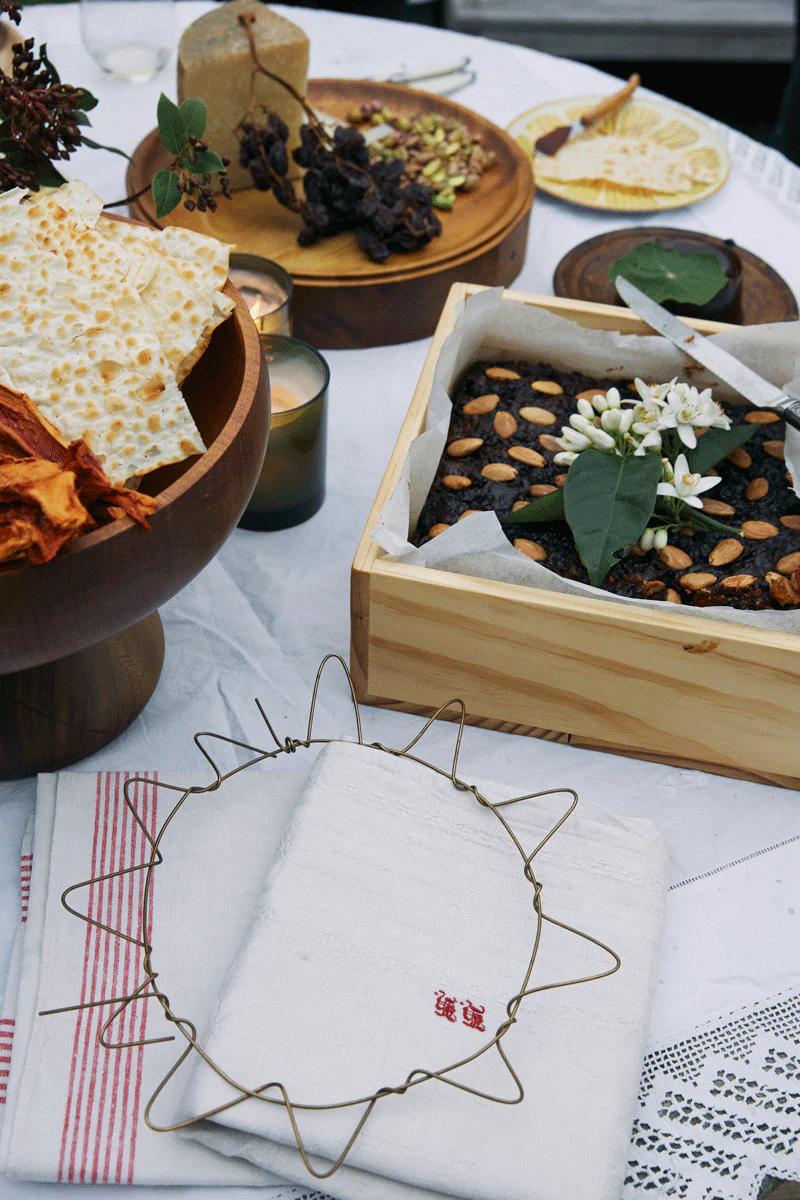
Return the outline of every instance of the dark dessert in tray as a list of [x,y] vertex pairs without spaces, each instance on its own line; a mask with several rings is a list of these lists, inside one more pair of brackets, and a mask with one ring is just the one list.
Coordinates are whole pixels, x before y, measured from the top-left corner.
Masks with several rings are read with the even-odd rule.
[[[727,537],[723,532],[685,528],[672,532],[667,547],[645,551],[637,545],[612,567],[602,587],[621,596],[655,599],[698,606],[725,605],[743,609],[800,607],[800,502],[789,485],[784,458],[784,423],[775,413],[723,405],[734,426],[744,422],[755,427],[751,439],[715,467],[721,483],[702,496],[703,512],[742,530],[743,539]],[[560,371],[544,364],[477,362],[466,371],[455,393],[447,446],[417,526],[414,543],[421,545],[475,511],[494,510],[500,517],[565,484],[569,467],[553,463],[561,448],[556,441],[583,393],[587,398],[606,391],[608,381],[599,382],[581,373]],[[589,582],[568,526],[562,521],[506,527],[507,536],[517,549],[563,577]],[[632,384],[616,384],[623,397],[637,397]]]

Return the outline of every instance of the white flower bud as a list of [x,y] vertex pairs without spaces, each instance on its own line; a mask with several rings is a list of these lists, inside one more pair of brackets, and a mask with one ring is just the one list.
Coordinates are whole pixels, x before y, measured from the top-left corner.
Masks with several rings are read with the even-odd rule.
[[589,426],[585,431],[585,434],[595,446],[601,449],[611,449],[615,446],[614,438],[602,429],[599,429],[593,426]]
[[562,466],[569,466],[578,457],[577,453],[566,451],[562,451],[555,454],[553,460],[555,464]]
[[577,403],[577,408],[580,415],[591,421],[594,417],[595,413],[591,403],[584,398],[578,398]]
[[668,532],[664,527],[657,529],[654,533],[653,544],[655,549],[658,550],[662,549],[667,545],[668,539]]
[[618,428],[620,432],[627,434],[631,428],[633,423],[633,410],[616,410],[619,411],[620,420]]
[[585,432],[586,428],[591,425],[591,421],[584,416],[578,413],[572,413],[569,418],[569,424],[576,430],[580,432]]
[[622,414],[621,410],[610,408],[605,411],[601,416],[601,424],[603,429],[610,433],[613,433],[619,430],[621,421]]
[[598,394],[593,397],[592,402],[594,407],[598,413],[604,412],[608,407],[605,396]]
[[648,526],[643,532],[640,538],[639,544],[642,550],[649,551],[653,546],[656,531]]
[[606,392],[605,400],[608,408],[619,408],[621,405],[621,401],[620,394],[617,388],[613,387]]

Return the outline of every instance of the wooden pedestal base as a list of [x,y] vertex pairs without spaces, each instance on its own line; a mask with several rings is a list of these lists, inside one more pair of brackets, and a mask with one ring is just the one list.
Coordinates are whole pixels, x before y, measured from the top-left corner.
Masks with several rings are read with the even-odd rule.
[[21,778],[40,772],[55,771],[89,755],[111,742],[135,719],[150,698],[160,677],[164,656],[164,635],[159,615],[154,612],[135,625],[103,641],[57,661],[12,674],[0,676],[0,779]]

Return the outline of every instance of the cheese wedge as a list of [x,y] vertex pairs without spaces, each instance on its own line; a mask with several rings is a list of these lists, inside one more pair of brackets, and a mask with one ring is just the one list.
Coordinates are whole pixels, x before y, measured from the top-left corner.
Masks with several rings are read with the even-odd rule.
[[[252,186],[252,178],[239,164],[239,143],[237,128],[248,108],[251,84],[251,60],[247,37],[237,18],[242,14],[252,14],[255,18],[253,29],[258,56],[264,67],[292,86],[302,97],[306,93],[309,40],[299,27],[271,10],[259,0],[229,0],[216,6],[189,26],[180,39],[178,54],[178,86],[179,100],[198,95],[207,104],[208,116],[205,138],[212,149],[230,160],[229,175],[233,189]],[[298,144],[298,130],[303,118],[302,108],[283,87],[259,74],[255,80],[255,100],[259,117],[265,112],[275,112],[284,120],[290,131],[289,148]]]

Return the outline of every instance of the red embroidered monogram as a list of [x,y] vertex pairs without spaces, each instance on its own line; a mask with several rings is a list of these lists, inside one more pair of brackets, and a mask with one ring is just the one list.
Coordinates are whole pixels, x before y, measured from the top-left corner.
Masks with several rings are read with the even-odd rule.
[[438,1016],[443,1017],[452,1023],[455,1023],[457,1019],[456,1008],[456,998],[448,996],[441,989],[436,991],[435,1014]]
[[434,1009],[435,1015],[442,1017],[453,1023],[457,1023],[457,1004],[461,1007],[462,1025],[480,1032],[485,1032],[485,1026],[483,1018],[485,1013],[485,1006],[475,1004],[470,1000],[459,1000],[455,997],[446,995],[444,990],[440,989],[435,992],[436,1001]]

